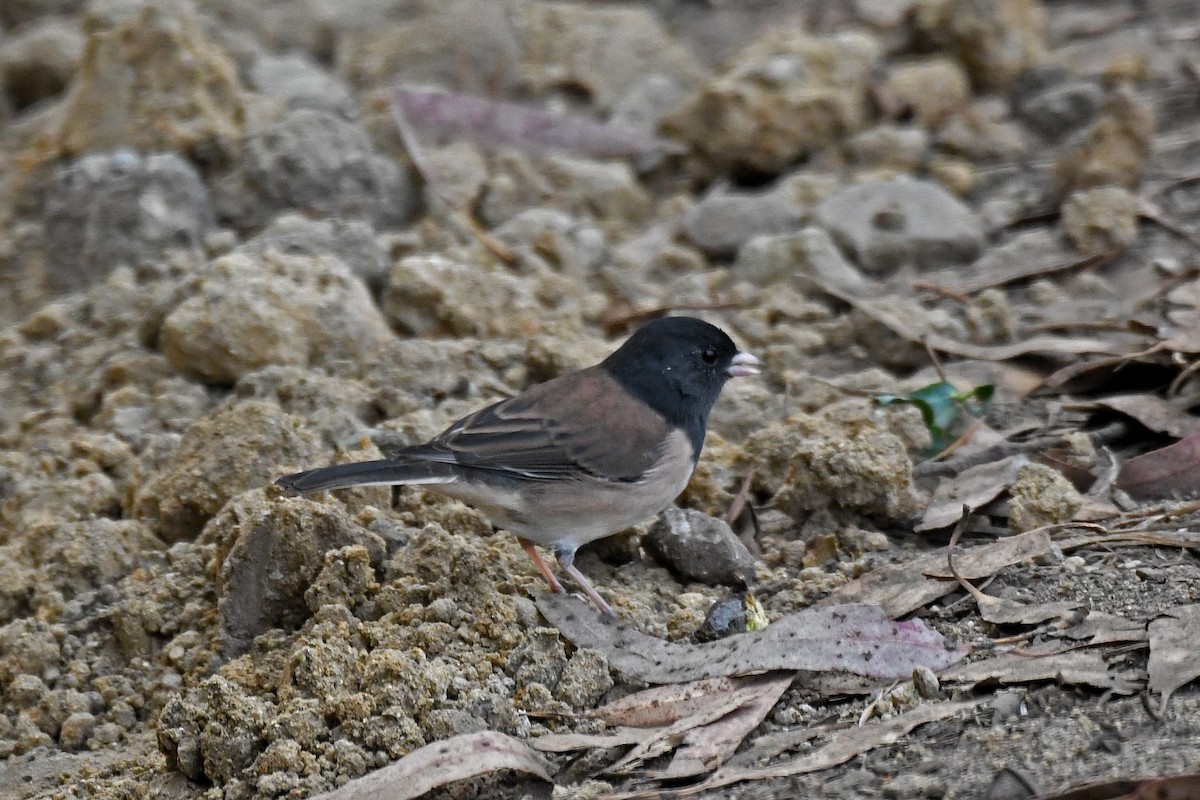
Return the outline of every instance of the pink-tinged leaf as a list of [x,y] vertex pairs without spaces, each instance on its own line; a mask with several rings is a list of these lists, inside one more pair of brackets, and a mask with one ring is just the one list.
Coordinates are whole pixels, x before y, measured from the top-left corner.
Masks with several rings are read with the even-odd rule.
[[727,676],[682,684],[655,686],[618,699],[585,714],[589,717],[601,719],[612,725],[635,727],[656,727],[669,725],[685,717],[703,714],[709,709],[723,703],[728,696],[739,688],[739,681]]
[[1200,492],[1200,433],[1195,433],[1167,446],[1133,458],[1123,464],[1117,482],[1117,486],[1136,499],[1157,499],[1195,495]]
[[509,147],[534,152],[549,150],[596,157],[619,157],[678,151],[678,145],[633,127],[602,122],[576,114],[557,114],[522,105],[490,100],[473,95],[437,89],[400,85],[392,88],[393,109],[416,131],[441,140],[468,140],[487,148]]
[[567,595],[550,595],[540,598],[537,605],[545,617],[577,647],[593,647],[606,655],[611,665],[626,676],[651,683],[676,683],[723,676],[755,674],[773,670],[840,671],[880,678],[907,678],[916,666],[925,666],[938,671],[962,659],[968,649],[950,646],[942,636],[918,620],[894,622],[885,615],[879,606],[860,604],[814,608],[782,618],[765,629],[704,644],[671,643],[645,635],[626,626],[602,619],[589,605]]
[[481,731],[431,743],[412,752],[393,764],[354,780],[330,792],[315,796],[312,800],[410,800],[449,783],[502,770],[514,770],[534,775],[548,782],[552,780],[542,758],[524,743],[496,731]]
[[682,746],[676,751],[668,765],[662,769],[650,772],[646,777],[660,781],[685,779],[708,773],[730,759],[744,740],[766,717],[792,682],[793,673],[777,673],[754,677],[756,692],[752,700],[721,719],[708,725],[691,730],[684,735]]

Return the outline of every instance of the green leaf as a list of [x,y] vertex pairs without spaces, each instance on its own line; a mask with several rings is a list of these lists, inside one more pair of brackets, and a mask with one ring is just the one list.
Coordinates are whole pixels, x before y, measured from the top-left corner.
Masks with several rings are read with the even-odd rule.
[[940,381],[921,388],[907,395],[886,394],[877,396],[873,399],[881,405],[900,403],[910,403],[918,408],[932,439],[931,452],[938,452],[953,442],[955,425],[966,415],[973,417],[981,417],[994,393],[994,385],[983,385],[960,391],[948,382]]

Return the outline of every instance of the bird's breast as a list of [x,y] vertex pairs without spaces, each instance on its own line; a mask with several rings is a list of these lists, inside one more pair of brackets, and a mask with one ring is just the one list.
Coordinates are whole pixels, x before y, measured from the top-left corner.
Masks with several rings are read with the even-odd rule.
[[695,465],[690,439],[682,430],[675,430],[668,436],[653,466],[637,480],[617,481],[588,478],[566,481],[545,482],[523,493],[524,506],[511,516],[506,527],[523,537],[545,545],[553,545],[565,541],[576,547],[590,541],[614,534],[652,518],[674,501],[687,485]]

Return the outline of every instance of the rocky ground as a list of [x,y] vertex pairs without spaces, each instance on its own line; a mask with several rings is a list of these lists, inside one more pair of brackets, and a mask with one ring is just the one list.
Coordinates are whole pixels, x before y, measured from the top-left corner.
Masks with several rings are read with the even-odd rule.
[[[477,406],[603,357],[641,320],[673,308],[710,318],[770,365],[762,379],[733,381],[718,405],[702,464],[681,505],[723,517],[746,480],[759,516],[725,558],[750,579],[770,619],[804,608],[872,569],[946,546],[948,524],[912,532],[931,501],[934,433],[912,405],[878,405],[872,395],[908,392],[938,380],[926,341],[959,387],[996,386],[986,424],[1009,437],[1052,430],[1067,457],[1025,470],[963,547],[1048,524],[1154,514],[1181,531],[1194,516],[1079,492],[1070,465],[1102,475],[1105,444],[1123,458],[1168,440],[1141,428],[1096,440],[1101,423],[1065,402],[1116,391],[1170,392],[1187,411],[1194,330],[1200,128],[1200,3],[913,0],[576,3],[533,0],[278,0],[7,0],[0,5],[0,609],[0,796],[15,798],[306,798],[391,763],[425,743],[488,728],[531,742],[548,731],[593,730],[574,714],[637,689],[593,649],[572,647],[533,605],[545,586],[514,540],[469,507],[414,490],[361,489],[308,499],[281,496],[272,478],[334,460],[361,460],[431,435]],[[963,681],[953,692],[988,702],[826,771],[711,790],[709,797],[977,797],[1008,767],[1045,792],[1092,780],[1200,769],[1200,691],[1183,687],[1168,704],[1051,677],[1002,690]],[[987,591],[1031,603],[1067,600],[1140,623],[1200,599],[1200,564],[1191,548],[1089,546],[1006,567]],[[669,519],[645,541],[625,535],[589,548],[578,561],[623,618],[654,637],[689,640],[737,570],[671,541]],[[419,145],[403,140],[391,108],[395,83],[453,90],[474,101],[518,101],[580,123],[549,138],[409,111]],[[504,772],[439,789],[448,797],[597,796],[622,780],[590,781],[605,755],[554,756],[558,787]],[[869,699],[792,687],[760,726],[763,734],[859,717]],[[920,612],[954,642],[1013,633],[979,619],[960,591]],[[1115,656],[1144,680],[1145,644]]]

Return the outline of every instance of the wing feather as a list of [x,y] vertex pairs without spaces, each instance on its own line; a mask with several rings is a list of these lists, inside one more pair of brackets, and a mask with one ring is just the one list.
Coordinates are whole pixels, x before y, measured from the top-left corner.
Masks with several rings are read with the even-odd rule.
[[452,462],[467,467],[519,478],[545,481],[584,476],[616,481],[636,481],[662,458],[664,443],[672,429],[666,419],[626,391],[603,369],[595,367],[549,381],[517,396],[485,408],[455,423],[428,444],[406,449],[397,457]]

